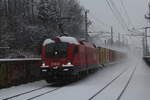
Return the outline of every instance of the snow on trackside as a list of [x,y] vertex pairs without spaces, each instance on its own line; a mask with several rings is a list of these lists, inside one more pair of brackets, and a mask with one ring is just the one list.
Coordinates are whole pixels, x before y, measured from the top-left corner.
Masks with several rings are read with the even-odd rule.
[[[101,90],[110,82],[122,72],[126,70],[124,69],[130,68],[111,84],[106,88],[102,91],[95,97],[91,100],[116,100],[116,99],[124,87],[129,78],[134,67],[136,66],[136,69],[130,82],[123,94],[120,100],[150,100],[150,94],[149,96],[150,90],[149,86],[150,82],[150,69],[145,63],[142,59],[142,55],[141,51],[134,49],[129,49],[127,53],[128,55],[127,59],[124,59],[124,62],[113,64],[115,65],[109,65],[98,71],[97,72],[90,75],[83,79],[76,82],[74,82],[63,87],[57,90],[40,96],[32,100],[87,100],[91,97],[96,93]],[[26,100],[34,96],[36,96],[52,90],[58,87],[50,85],[44,81],[39,81],[37,82],[31,83],[0,90],[0,100],[3,100],[8,97],[18,94],[22,93],[45,86],[45,85],[49,85],[49,86],[43,89],[19,96],[20,97],[13,98],[10,100]]]
[[24,85],[9,87],[11,88],[0,89],[0,100],[4,100],[2,99],[13,96],[19,94],[27,92],[38,88],[42,87],[46,85],[48,85],[48,83],[47,83],[43,80],[39,81],[26,84],[22,84]]
[[54,41],[50,39],[46,39],[43,44],[43,46],[48,45],[46,44],[54,43]]
[[78,40],[73,37],[61,36],[63,37],[59,37],[59,39],[63,42],[72,43],[70,44],[75,44],[79,45],[79,42],[77,41]]

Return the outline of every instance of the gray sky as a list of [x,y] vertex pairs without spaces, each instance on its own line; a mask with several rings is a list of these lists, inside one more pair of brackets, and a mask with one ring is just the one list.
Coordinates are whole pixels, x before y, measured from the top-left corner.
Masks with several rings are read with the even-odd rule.
[[[94,30],[98,31],[101,30],[110,31],[110,26],[113,26],[115,32],[113,33],[116,34],[116,39],[119,32],[125,34],[131,34],[126,32],[122,29],[122,28],[120,24],[118,24],[118,22],[111,11],[106,1],[107,0],[79,0],[79,1],[83,7],[91,11],[89,13],[89,18],[92,20],[93,24],[90,28],[90,30]],[[132,27],[138,28],[143,27],[147,25],[147,22],[144,17],[145,14],[148,13],[148,0],[122,0],[123,3],[133,25],[129,24],[127,23],[129,23],[126,16],[125,12],[121,4],[120,0],[111,0],[114,2],[122,16],[128,25],[129,29],[134,28]],[[141,48],[141,38],[139,38],[131,37],[127,39],[131,41],[129,42],[133,45],[137,44],[137,40],[139,46],[139,43]]]
[[[118,32],[123,32],[123,30],[118,23],[116,19],[112,13],[109,7],[106,2],[106,0],[79,0],[79,1],[85,8],[90,10],[89,16],[92,20],[94,23],[92,29],[94,26],[95,30],[100,30],[104,29],[108,30],[108,25],[111,26],[111,25],[114,26],[115,31]],[[148,12],[147,11],[148,7],[147,6],[148,0],[122,0],[125,7],[127,11],[132,23],[133,23],[133,26],[137,28],[142,27],[146,25],[146,22],[144,18],[144,14]],[[128,22],[125,14],[122,6],[120,0],[112,0],[116,5],[118,9],[122,16],[125,16],[124,19],[126,20],[126,24]],[[129,28],[132,28],[132,25],[129,25]],[[102,24],[105,23],[106,25]]]

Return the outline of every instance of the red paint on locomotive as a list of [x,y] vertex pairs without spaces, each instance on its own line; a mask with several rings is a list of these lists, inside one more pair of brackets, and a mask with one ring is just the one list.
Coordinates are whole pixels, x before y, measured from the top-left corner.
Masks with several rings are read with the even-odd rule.
[[[77,42],[80,44],[76,44],[66,43],[67,45],[66,49],[66,53],[67,53],[65,57],[46,57],[47,56],[46,53],[46,49],[48,45],[51,45],[51,43],[44,46],[43,45],[42,52],[42,59],[46,65],[48,65],[49,68],[54,67],[64,67],[61,65],[65,64],[64,65],[68,63],[69,62],[73,65],[75,66],[86,67],[89,65],[96,64],[98,64],[98,60],[96,52],[96,48],[92,45],[88,43],[84,42]],[[52,44],[56,45],[60,43],[61,44],[66,42],[62,42],[62,41],[58,39],[60,38],[56,38],[51,40],[54,40],[54,43]],[[56,53],[59,53],[57,51],[56,51]],[[55,52],[55,51],[53,52],[54,54]],[[54,55],[56,56],[58,54]],[[59,49],[61,49],[60,47]]]
[[[50,73],[57,71],[58,68],[60,73],[63,71],[70,71],[71,68],[72,73],[70,74],[78,74],[81,72],[87,71],[91,69],[97,68],[99,63],[99,59],[97,55],[97,48],[93,45],[89,43],[81,41],[79,41],[72,37],[68,37],[69,40],[70,41],[64,40],[68,38],[67,37],[63,37],[65,38],[61,40],[61,37],[59,37],[49,40],[49,43],[44,43],[43,47],[42,48],[42,59],[44,63],[42,67],[41,65],[42,70],[47,73],[49,72]],[[70,40],[73,39],[73,41]],[[52,71],[47,71],[50,70]],[[54,69],[56,70],[53,70]],[[67,69],[69,70],[66,70]]]

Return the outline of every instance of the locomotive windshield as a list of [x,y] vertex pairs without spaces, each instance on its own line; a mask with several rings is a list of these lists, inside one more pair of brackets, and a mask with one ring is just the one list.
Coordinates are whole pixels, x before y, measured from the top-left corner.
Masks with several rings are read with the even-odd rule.
[[68,43],[52,43],[47,45],[46,46],[46,58],[62,58],[67,57],[67,47]]

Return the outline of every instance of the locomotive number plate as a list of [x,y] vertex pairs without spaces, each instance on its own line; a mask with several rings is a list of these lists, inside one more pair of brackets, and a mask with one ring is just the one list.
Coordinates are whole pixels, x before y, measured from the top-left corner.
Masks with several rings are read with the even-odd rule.
[[55,62],[51,63],[51,66],[59,66],[61,64],[58,62]]

